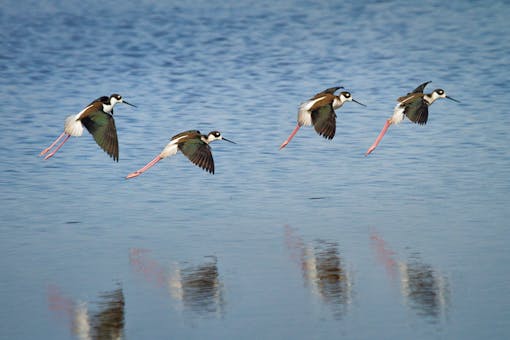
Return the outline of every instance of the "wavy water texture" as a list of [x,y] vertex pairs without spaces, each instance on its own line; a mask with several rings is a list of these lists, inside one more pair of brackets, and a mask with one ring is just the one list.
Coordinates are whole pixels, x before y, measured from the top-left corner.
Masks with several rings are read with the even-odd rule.
[[[111,291],[113,282],[121,283],[125,313],[122,334],[127,338],[338,338],[476,339],[510,338],[507,313],[510,297],[507,293],[509,253],[510,144],[508,102],[510,70],[510,5],[503,1],[383,1],[358,2],[332,1],[136,1],[2,1],[0,8],[0,171],[0,271],[0,297],[2,301],[0,339],[68,339],[73,334],[47,310],[46,286],[57,283],[66,298],[93,303],[99,292]],[[96,97],[118,93],[137,107],[115,106],[115,120],[119,141],[119,164],[111,161],[86,130],[82,137],[73,137],[47,162],[37,156],[62,132],[66,116],[77,113]],[[173,135],[189,129],[217,130],[238,144],[214,143],[215,175],[205,173],[180,154],[161,162],[147,174],[129,182],[123,178],[159,153]],[[298,105],[318,92],[339,85],[368,107],[347,103],[337,110],[336,137],[324,140],[310,127],[303,126],[283,151],[277,148],[296,124]],[[390,129],[371,157],[364,157],[399,98],[430,79],[426,92],[440,87],[462,103],[439,99],[430,107],[427,125],[421,127],[406,120]],[[145,263],[155,266],[135,273],[126,255],[130,249],[151,249]],[[183,289],[180,301],[169,294],[168,280],[172,275],[171,263],[178,263]],[[289,251],[282,228],[291,225],[301,244]],[[384,245],[370,240],[372,227],[384,238]],[[296,260],[288,253],[309,251]],[[313,259],[315,267],[299,268]]]

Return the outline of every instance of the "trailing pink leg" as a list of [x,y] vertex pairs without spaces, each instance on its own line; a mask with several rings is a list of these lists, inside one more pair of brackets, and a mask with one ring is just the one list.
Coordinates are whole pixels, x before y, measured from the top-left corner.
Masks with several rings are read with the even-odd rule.
[[57,143],[66,133],[67,132],[63,132],[51,145],[42,151],[40,151],[42,152],[38,155],[41,156],[45,154],[51,150]]
[[151,161],[145,165],[145,166],[138,170],[126,176],[126,179],[128,179],[139,176],[140,175],[144,172],[146,171],[157,163],[162,159],[164,159],[159,155],[158,155]]
[[378,145],[387,131],[390,125],[392,124],[390,119],[388,119],[385,124],[383,128],[373,144],[367,151],[364,156],[368,156]]
[[49,154],[44,158],[46,160],[53,156],[64,144],[64,143],[72,136],[68,134],[67,133],[65,138],[58,147]]
[[301,126],[302,125],[298,124],[297,125],[295,128],[286,140],[281,144],[279,149],[281,150],[283,148],[288,144],[297,132]]

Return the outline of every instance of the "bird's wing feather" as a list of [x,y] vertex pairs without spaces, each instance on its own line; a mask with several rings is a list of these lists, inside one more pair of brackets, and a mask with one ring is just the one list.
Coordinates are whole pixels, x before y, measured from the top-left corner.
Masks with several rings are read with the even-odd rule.
[[428,84],[432,81],[429,81],[425,82],[421,84],[410,93],[423,93],[424,90],[427,84]]
[[93,105],[97,103],[107,103],[109,101],[109,97],[105,96],[102,96],[92,101],[88,106]]
[[324,95],[325,94],[333,94],[339,89],[343,87],[332,87],[318,93],[311,98],[314,99],[315,99],[319,97]]
[[213,174],[214,174],[214,163],[210,146],[206,143],[199,139],[189,139],[183,143],[179,143],[179,149],[191,162],[205,170]]
[[119,154],[119,150],[117,133],[115,123],[113,116],[102,111],[98,110],[90,113],[85,117],[81,119],[82,123],[93,136],[96,142],[113,160],[118,162]]
[[331,104],[327,104],[311,112],[312,122],[317,133],[327,139],[331,139],[335,136],[336,128],[336,114]]
[[185,139],[194,138],[195,138],[201,135],[200,131],[198,130],[188,130],[183,132],[182,132],[172,137],[171,140],[175,140],[185,136],[188,137]]
[[422,125],[427,123],[428,117],[428,106],[424,99],[422,98],[417,98],[404,104],[404,112],[408,119],[413,122]]

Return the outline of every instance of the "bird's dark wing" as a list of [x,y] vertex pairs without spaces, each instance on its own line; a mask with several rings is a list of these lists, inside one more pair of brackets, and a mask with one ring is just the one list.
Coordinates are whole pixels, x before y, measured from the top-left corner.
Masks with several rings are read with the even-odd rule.
[[421,97],[408,102],[404,104],[405,107],[404,112],[408,119],[413,122],[422,125],[427,123],[428,117],[428,106],[425,100]]
[[431,83],[431,81],[426,81],[428,82],[425,82],[420,85],[410,93],[407,94],[416,93],[423,93],[424,90],[427,84]]
[[318,93],[314,96],[311,98],[314,99],[318,98],[326,94],[335,94],[336,90],[344,88],[340,86],[334,86],[336,87],[331,87],[323,91]]
[[214,163],[212,155],[210,146],[206,143],[199,139],[190,139],[186,141],[178,144],[179,149],[191,162],[205,170],[213,174],[214,174]]
[[119,154],[118,138],[114,119],[111,115],[99,110],[91,113],[81,120],[83,124],[93,136],[96,142],[113,160],[118,162]]
[[175,135],[170,139],[173,140],[174,140],[179,138],[183,136],[187,136],[190,138],[194,138],[200,136],[201,134],[199,130],[188,130]]
[[98,98],[91,102],[88,106],[89,106],[97,102],[104,103],[108,103],[109,99],[110,98],[106,96],[102,96]]
[[326,104],[315,110],[311,112],[312,122],[313,126],[317,133],[327,139],[331,139],[335,136],[336,128],[336,114],[331,104]]

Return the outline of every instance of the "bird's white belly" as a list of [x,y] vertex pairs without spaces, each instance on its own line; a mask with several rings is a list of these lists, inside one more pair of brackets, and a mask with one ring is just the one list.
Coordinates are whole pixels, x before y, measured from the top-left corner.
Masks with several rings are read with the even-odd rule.
[[298,113],[298,117],[297,121],[301,126],[305,125],[306,126],[312,125],[312,121],[311,114],[310,110],[316,102],[323,99],[325,97],[321,97],[316,99],[307,101],[302,103],[299,108]]
[[78,120],[77,119],[81,113],[77,115],[72,115],[66,118],[65,122],[64,131],[68,134],[72,136],[81,136],[83,133],[84,128],[82,123]]
[[168,144],[167,144],[163,150],[160,154],[161,159],[162,158],[166,158],[172,156],[176,154],[178,150],[178,144],[174,143],[174,141],[173,141]]
[[395,106],[393,116],[392,114],[391,120],[392,124],[398,124],[402,122],[404,118],[404,113],[405,107],[399,103]]

